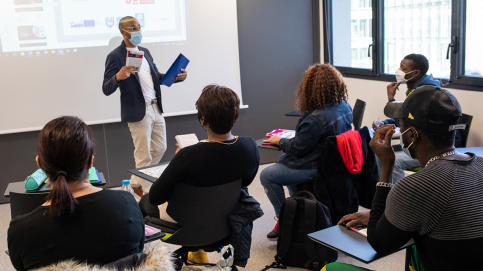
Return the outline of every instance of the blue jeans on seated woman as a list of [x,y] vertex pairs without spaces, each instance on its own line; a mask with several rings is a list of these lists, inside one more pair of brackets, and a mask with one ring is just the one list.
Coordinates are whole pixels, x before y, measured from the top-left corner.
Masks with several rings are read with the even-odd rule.
[[276,216],[279,217],[281,207],[285,199],[285,194],[283,186],[287,186],[289,191],[290,197],[297,192],[297,184],[304,183],[316,178],[317,169],[291,169],[282,164],[277,162],[263,170],[260,175],[260,180],[271,203],[274,208]]

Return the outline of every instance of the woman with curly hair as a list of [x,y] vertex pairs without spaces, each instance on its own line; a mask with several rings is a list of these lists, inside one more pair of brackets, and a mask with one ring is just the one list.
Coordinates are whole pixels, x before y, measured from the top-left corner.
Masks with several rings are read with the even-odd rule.
[[[296,126],[296,134],[294,138],[288,139],[275,135],[265,141],[279,146],[284,152],[276,163],[264,169],[260,175],[261,182],[278,218],[281,207],[285,199],[283,186],[287,186],[291,196],[296,192],[296,185],[303,183],[315,178],[317,171],[317,164],[323,154],[323,147],[327,137],[341,134],[351,129],[352,117],[352,109],[347,102],[347,88],[339,71],[329,64],[317,64],[312,66],[305,72],[305,76],[296,94],[296,108],[300,109],[301,117]],[[266,237],[275,241],[278,237],[278,220],[275,228]]]

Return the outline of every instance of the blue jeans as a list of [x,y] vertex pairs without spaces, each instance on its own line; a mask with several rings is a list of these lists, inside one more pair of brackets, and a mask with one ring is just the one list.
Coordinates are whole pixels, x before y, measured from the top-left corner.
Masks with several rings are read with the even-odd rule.
[[[398,181],[402,179],[405,175],[404,170],[411,168],[420,166],[419,161],[418,159],[414,159],[410,157],[402,151],[396,151],[395,154],[395,162],[393,170],[391,177],[392,177],[391,183],[395,184]],[[376,155],[376,161],[378,165],[379,176],[381,172],[381,165],[380,160],[379,160]]]
[[260,179],[269,200],[274,208],[276,216],[279,217],[281,207],[285,199],[285,194],[282,186],[287,186],[291,196],[297,192],[296,185],[315,179],[317,171],[317,169],[291,169],[280,163],[276,163],[262,170],[260,175]]

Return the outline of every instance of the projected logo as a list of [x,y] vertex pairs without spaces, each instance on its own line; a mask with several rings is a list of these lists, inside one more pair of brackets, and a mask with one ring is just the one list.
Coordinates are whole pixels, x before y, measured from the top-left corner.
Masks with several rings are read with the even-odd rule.
[[95,27],[95,20],[84,20],[84,27]]
[[137,13],[136,12],[135,17],[138,21],[140,24],[140,25],[144,27],[145,25],[144,13]]
[[114,25],[114,17],[106,17],[105,19],[105,23],[107,27],[112,28]]
[[116,25],[119,25],[119,21],[124,17],[116,17]]
[[84,26],[84,22],[82,21],[72,21],[74,22],[70,22],[70,27],[73,28],[80,28]]

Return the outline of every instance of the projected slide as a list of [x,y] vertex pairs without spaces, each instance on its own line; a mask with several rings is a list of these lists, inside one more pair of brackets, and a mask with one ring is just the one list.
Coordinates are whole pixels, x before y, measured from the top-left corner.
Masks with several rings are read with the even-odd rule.
[[185,1],[172,0],[36,0],[13,0],[0,2],[0,29],[1,49],[2,53],[42,50],[106,46],[111,39],[119,35],[118,23],[121,18],[127,15],[135,16],[143,28],[143,43],[158,42],[183,42],[187,40],[187,22]]
[[161,86],[163,108],[165,117],[198,113],[194,105],[205,85],[215,83],[229,87],[238,94],[242,102],[242,108],[248,106],[243,104],[240,74],[236,0],[0,0],[0,72],[1,76],[0,103],[0,135],[38,130],[53,118],[64,115],[76,115],[89,124],[120,122],[120,90],[106,97],[102,90],[107,55],[124,41],[118,28],[118,20],[127,15],[136,17],[142,26],[142,47],[148,49],[159,72],[165,73],[180,53],[189,59],[187,80],[169,87]]

